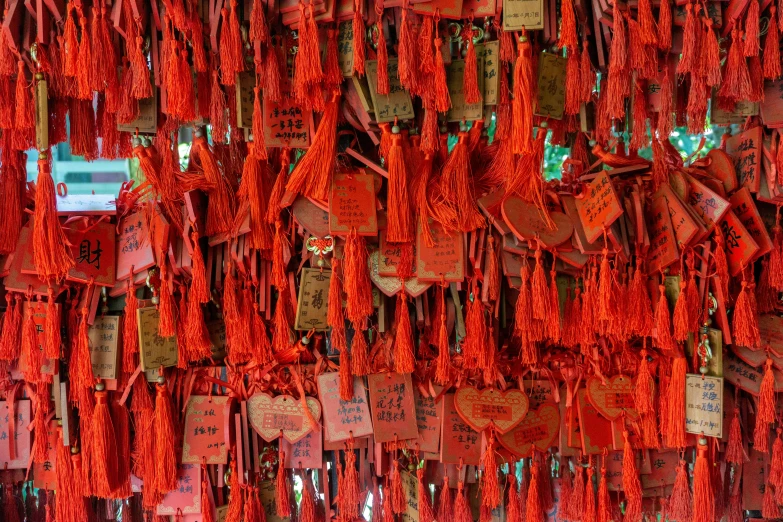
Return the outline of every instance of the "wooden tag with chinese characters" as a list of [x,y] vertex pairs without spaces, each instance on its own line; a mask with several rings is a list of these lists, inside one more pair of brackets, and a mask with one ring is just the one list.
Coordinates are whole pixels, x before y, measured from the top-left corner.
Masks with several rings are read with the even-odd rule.
[[455,407],[462,418],[477,431],[482,431],[492,426],[501,433],[507,433],[523,420],[528,411],[529,403],[527,396],[521,391],[517,389],[509,389],[503,392],[493,388],[489,388],[481,390],[471,386],[465,386],[457,389],[454,398]]
[[394,276],[390,277],[381,276],[378,272],[380,254],[378,250],[372,251],[369,258],[370,272],[370,276],[375,288],[379,289],[384,295],[392,297],[404,289],[405,293],[411,297],[418,297],[431,286],[431,283],[422,281],[417,278],[406,279],[404,286],[399,277]]
[[[33,486],[37,488],[41,488],[49,490],[53,490],[57,488],[56,465],[56,450],[58,442],[58,422],[55,418],[47,423],[47,458],[44,462],[38,463],[33,463]],[[35,436],[41,436],[37,432]]]
[[31,400],[19,400],[14,403],[14,435],[15,447],[12,455],[10,451],[10,443],[12,439],[8,434],[11,427],[7,400],[0,403],[0,450],[0,469],[26,469],[29,463],[31,447],[31,432],[29,428],[32,420]]
[[702,219],[710,232],[713,228],[730,208],[730,204],[716,193],[692,177],[687,175],[687,180],[690,188],[688,198],[688,202],[695,211],[698,216]]
[[295,220],[300,224],[311,234],[319,238],[323,238],[329,234],[329,213],[317,206],[307,198],[301,197],[297,197],[291,205]]
[[118,130],[124,132],[146,134],[156,134],[157,130],[157,89],[153,89],[153,96],[149,98],[138,99],[138,114],[137,118],[129,123],[117,125]]
[[666,451],[650,450],[650,459],[651,473],[640,475],[641,482],[643,489],[656,488],[673,485],[676,479],[676,473],[680,458],[678,452],[674,450]]
[[419,222],[416,251],[418,280],[425,282],[461,282],[464,278],[464,268],[465,262],[464,257],[463,234],[458,232],[450,236],[439,223],[432,221],[429,225],[435,244],[429,248],[424,241],[421,228],[423,224]]
[[686,383],[685,428],[687,433],[702,434],[711,437],[722,438],[723,411],[723,378],[704,376],[697,374],[686,374]]
[[666,201],[662,198],[653,198],[651,205],[651,212],[647,213],[647,225],[649,234],[650,246],[647,256],[647,260],[648,268],[651,273],[662,269],[670,265],[679,259],[679,254],[668,208]]
[[[663,184],[653,196],[653,200],[660,199],[664,200],[669,213],[677,244],[681,248],[688,245],[693,238],[699,233],[700,229],[698,225],[691,216],[684,204],[671,188],[668,184]],[[655,208],[660,208],[659,203]]]
[[177,337],[162,338],[158,335],[159,311],[154,307],[138,308],[137,315],[142,371],[155,370],[161,366],[170,367],[176,366],[178,360]]
[[743,509],[752,510],[762,510],[763,497],[766,485],[766,478],[769,472],[769,463],[770,457],[768,452],[761,452],[750,449],[748,452],[750,460],[742,464],[742,503]]
[[[397,277],[397,271],[401,258],[402,244],[387,243],[385,231],[381,231],[379,244],[378,275],[386,277]],[[416,275],[415,256],[415,244],[414,247],[414,258],[411,269],[414,276]]]
[[353,24],[352,20],[345,20],[338,23],[338,61],[343,77],[351,77],[353,72],[353,62],[354,58],[353,43]]
[[754,259],[759,250],[758,246],[739,218],[731,210],[723,216],[720,222],[720,226],[724,241],[724,246],[729,269],[731,275],[735,276]]
[[534,446],[539,452],[545,452],[554,444],[557,437],[560,425],[560,414],[558,406],[553,403],[543,403],[537,409],[528,411],[525,417],[517,426],[507,433],[500,435],[499,442],[507,449],[519,457],[525,457],[529,456]]
[[323,462],[323,436],[321,427],[317,427],[294,444],[289,443],[285,438],[281,439],[280,443],[285,454],[285,462],[284,464],[287,469],[312,468],[318,468],[322,466]]
[[725,151],[718,149],[713,149],[708,152],[706,157],[710,160],[704,168],[709,175],[719,180],[723,183],[726,193],[734,192],[738,185],[738,181],[733,160]]
[[318,392],[323,410],[324,439],[328,442],[337,442],[348,440],[352,433],[355,439],[373,434],[373,428],[369,405],[367,401],[367,393],[362,379],[354,376],[353,396],[350,401],[343,401],[339,394],[339,376],[337,372],[320,374],[317,378]]
[[418,497],[418,491],[419,489],[417,476],[407,471],[400,471],[400,475],[406,501],[405,509],[400,515],[400,522],[419,522]]
[[[481,119],[483,114],[483,103],[481,100],[477,103],[471,104],[466,104],[463,87],[464,85],[463,81],[465,72],[465,60],[454,60],[446,67],[448,88],[451,101],[451,107],[447,114],[447,121],[452,122],[461,122],[466,120],[471,121]],[[477,65],[478,71],[484,71],[484,65],[482,59],[477,52]],[[477,74],[479,92],[483,92],[483,74]]]
[[579,434],[581,438],[582,445],[582,449],[585,454],[601,454],[605,448],[611,447],[612,443],[612,426],[610,421],[600,414],[587,397],[587,390],[582,388],[577,391],[577,399],[579,426]]
[[522,240],[528,240],[539,239],[543,248],[553,248],[569,240],[573,232],[573,225],[569,217],[560,212],[550,212],[550,217],[555,225],[555,229],[550,229],[542,217],[538,208],[516,196],[510,196],[504,200],[501,207],[503,218],[516,237]]
[[372,175],[349,172],[339,172],[332,176],[331,195],[329,199],[330,218],[329,222],[331,234],[347,235],[354,227],[360,235],[376,236],[378,232],[374,180]]
[[279,102],[271,102],[267,97],[263,97],[263,116],[265,139],[265,143],[267,147],[309,148],[313,124],[312,111],[303,109],[295,102],[293,98],[285,97]]
[[[721,108],[715,97],[713,96],[711,106],[711,123],[717,125],[744,124],[748,117],[758,115],[759,111],[759,103],[742,100],[737,100],[733,111],[727,111]],[[709,2],[708,5],[714,5],[714,2]]]
[[544,5],[543,0],[504,0],[503,5],[503,31],[518,31],[523,29],[530,30],[544,29]]
[[635,408],[634,395],[634,381],[631,377],[623,375],[616,375],[603,381],[600,377],[593,376],[589,378],[586,385],[588,397],[592,405],[608,420],[616,420],[625,415],[632,419],[638,418],[638,413]]
[[457,411],[454,405],[454,394],[446,394],[442,396],[443,406],[443,421],[441,431],[440,461],[445,464],[460,464],[460,458],[463,464],[472,465],[478,465],[481,457],[481,441],[480,434],[464,421]]
[[418,388],[414,388],[414,395],[416,416],[418,431],[418,439],[419,449],[424,452],[434,453],[438,452],[441,429],[441,420],[443,412],[443,400],[438,398],[437,402],[434,397],[430,397],[424,396]]
[[331,274],[331,270],[323,270],[316,268],[302,268],[295,322],[295,330],[308,331],[312,329],[320,331],[329,329],[327,318],[327,306]]
[[544,52],[540,54],[537,89],[537,106],[536,115],[561,120],[564,114],[565,102],[566,59],[553,53]]
[[120,334],[119,331],[119,316],[98,316],[88,330],[89,343],[91,354],[92,369],[94,377],[105,379],[117,379],[118,342]]
[[230,402],[230,398],[226,396],[215,396],[193,395],[189,398],[185,414],[182,460],[183,463],[202,463],[206,458],[206,464],[227,464]]
[[410,119],[414,117],[413,105],[410,95],[401,85],[398,76],[398,62],[396,57],[389,57],[388,62],[389,95],[379,95],[377,91],[377,84],[378,66],[376,60],[368,60],[365,65],[365,70],[369,89],[374,110],[374,115],[376,123],[393,122],[396,116],[399,120]]
[[157,507],[156,515],[168,515],[173,516],[178,513],[185,514],[201,514],[201,466],[197,464],[187,464],[183,463],[178,465],[177,485],[175,489],[165,494],[161,502]]
[[[277,439],[281,435],[291,443],[295,443],[316,427],[311,421],[303,409],[302,401],[289,395],[280,395],[273,397],[264,393],[256,393],[248,399],[247,404],[249,421],[257,433],[268,442]],[[321,415],[321,405],[315,398],[307,396],[306,402],[312,418],[317,422]]]
[[761,175],[762,135],[762,127],[758,126],[731,137],[726,141],[726,152],[733,158],[735,169],[740,185],[746,187],[753,193],[758,193],[760,186]]
[[529,401],[529,408],[530,410],[538,408],[540,405],[548,402],[555,403],[555,392],[557,392],[551,381],[544,379],[539,380],[527,380],[523,381],[523,388]]
[[151,236],[144,214],[140,211],[123,218],[118,225],[119,234],[116,244],[116,257],[117,261],[116,280],[124,280],[130,278],[132,267],[135,274],[141,272],[155,265],[155,259],[152,247]]
[[496,40],[483,43],[475,47],[477,57],[483,58],[483,102],[484,106],[492,106],[497,105],[498,101],[500,71],[499,46],[499,41]]
[[236,124],[238,128],[252,129],[252,118],[255,96],[255,74],[248,72],[242,72],[238,74],[235,86],[236,92],[236,112],[237,120]]
[[[724,376],[725,380],[757,397],[759,396],[761,382],[763,378],[763,368],[756,368],[747,363],[739,358],[731,349],[724,353],[725,360],[724,367]],[[773,367],[773,374],[775,378],[775,392],[783,391],[783,374],[778,370]]]
[[385,373],[369,374],[368,380],[375,443],[391,442],[396,440],[417,439],[418,432],[411,374]]
[[575,200],[580,219],[583,226],[588,242],[592,243],[599,239],[604,231],[610,227],[624,213],[612,183],[605,171],[601,171],[596,177],[586,188],[586,192],[583,198]]
[[416,14],[435,15],[436,12],[440,14],[441,18],[452,19],[461,19],[463,0],[431,0],[433,1],[421,2],[417,2],[413,4],[413,9]]
[[760,215],[757,207],[747,187],[742,187],[729,198],[732,208],[731,210],[735,213],[742,223],[759,248],[755,255],[756,260],[771,251],[773,244],[766,227]]
[[496,0],[463,0],[461,18],[468,19],[471,15],[477,17],[475,18],[482,17],[495,16],[497,7],[496,4]]

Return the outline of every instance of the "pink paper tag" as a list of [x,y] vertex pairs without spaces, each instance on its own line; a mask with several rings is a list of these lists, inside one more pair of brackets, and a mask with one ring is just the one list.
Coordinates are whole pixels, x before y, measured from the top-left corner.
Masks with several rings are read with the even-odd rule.
[[[26,469],[29,462],[31,443],[31,433],[28,429],[31,422],[31,400],[20,400],[15,403],[14,437],[9,436],[11,420],[7,403],[3,401],[0,405],[0,469]],[[13,439],[15,443],[14,460],[10,459],[9,444]]]
[[362,379],[355,377],[353,397],[350,402],[341,400],[339,394],[339,377],[337,372],[321,374],[318,378],[319,397],[323,410],[323,423],[325,440],[329,442],[336,442],[348,440],[352,434],[354,438],[364,437],[373,433],[373,429],[366,391]]
[[178,509],[184,514],[196,514],[201,513],[201,466],[194,464],[180,464],[178,471],[177,487],[172,491],[166,494],[161,502],[157,507],[157,515],[176,515]]
[[285,438],[281,439],[282,448],[285,454],[285,467],[289,469],[310,468],[320,468],[322,464],[323,454],[323,442],[322,429],[319,426],[294,444],[289,443]]
[[205,458],[207,464],[227,464],[228,446],[227,447],[230,398],[226,396],[210,396],[199,395],[190,397],[186,411],[182,462],[198,464]]

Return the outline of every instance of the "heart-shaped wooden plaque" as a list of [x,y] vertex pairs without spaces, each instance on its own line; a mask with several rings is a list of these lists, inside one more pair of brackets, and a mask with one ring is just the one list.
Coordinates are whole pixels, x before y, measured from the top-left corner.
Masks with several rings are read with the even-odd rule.
[[[264,393],[256,393],[248,399],[247,406],[250,423],[257,433],[268,443],[282,435],[289,442],[293,444],[300,440],[316,427],[304,410],[302,401],[289,395],[281,395],[273,397]],[[321,415],[321,406],[317,399],[310,397],[306,397],[306,403],[313,419],[317,422]]]
[[634,421],[640,416],[635,408],[634,395],[634,379],[625,375],[617,375],[604,381],[600,378],[595,376],[590,377],[587,382],[587,395],[590,402],[602,416],[612,421],[617,420],[625,414]]
[[[379,290],[384,294],[389,297],[396,295],[402,288],[402,284],[400,278],[383,276],[379,275],[379,264],[380,252],[376,250],[370,254],[369,258],[370,276],[372,281]],[[418,297],[431,286],[431,283],[420,282],[416,277],[405,280],[405,293],[412,297]]]
[[560,414],[559,407],[552,403],[542,403],[537,410],[530,410],[519,424],[507,433],[500,435],[499,442],[507,449],[521,458],[530,456],[533,446],[540,452],[545,452],[554,444],[559,432],[560,422]]
[[550,216],[555,226],[550,229],[542,217],[538,208],[534,205],[525,201],[518,197],[512,195],[502,203],[502,214],[505,221],[516,237],[523,240],[532,240],[537,238],[545,248],[552,248],[565,242],[570,238],[574,230],[573,223],[567,215],[561,212],[550,212]]
[[481,431],[487,428],[491,425],[501,434],[509,432],[523,420],[529,409],[529,399],[521,390],[511,389],[504,392],[492,388],[481,390],[473,387],[458,388],[455,394],[455,408],[464,421],[476,430]]

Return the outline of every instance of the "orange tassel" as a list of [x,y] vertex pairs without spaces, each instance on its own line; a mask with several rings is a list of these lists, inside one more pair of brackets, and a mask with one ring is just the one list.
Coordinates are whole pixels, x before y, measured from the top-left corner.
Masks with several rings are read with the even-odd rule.
[[689,2],[685,7],[686,11],[686,17],[683,34],[683,40],[681,58],[677,66],[677,74],[683,74],[695,72],[698,64],[697,59],[698,18],[699,4],[694,5]]
[[498,264],[498,256],[495,250],[495,239],[494,235],[490,234],[487,242],[486,265],[484,273],[484,279],[487,286],[487,294],[489,302],[496,302],[499,296],[500,288],[500,274]]
[[6,294],[6,311],[4,315],[2,334],[0,341],[0,360],[10,361],[18,359],[20,355],[22,318],[21,315],[21,301],[17,295],[15,306],[12,302],[14,296],[10,292]]
[[480,368],[485,368],[487,364],[486,357],[485,343],[487,334],[484,316],[483,305],[478,294],[478,288],[474,282],[472,285],[472,295],[468,296],[467,305],[467,310],[465,322],[466,335],[462,343],[463,361],[463,367],[471,369]]
[[598,507],[597,522],[608,522],[612,520],[612,516],[611,501],[609,495],[607,477],[606,460],[609,456],[604,456],[602,464],[601,473],[598,490]]
[[299,513],[299,520],[302,522],[316,522],[316,517],[315,498],[316,492],[310,474],[302,470],[302,481],[303,485],[302,492],[302,496]]
[[165,493],[177,488],[177,459],[175,449],[175,435],[173,409],[167,385],[165,381],[158,383],[156,388],[154,449],[155,455],[155,485],[160,493]]
[[781,76],[781,61],[779,45],[779,29],[777,25],[774,21],[776,18],[776,8],[774,5],[770,7],[770,21],[766,37],[763,55],[763,73],[765,79],[775,80]]
[[314,136],[310,147],[305,154],[299,161],[290,176],[286,188],[289,192],[296,193],[319,200],[327,200],[330,180],[335,167],[336,157],[336,140],[337,120],[340,94],[336,91],[327,105],[324,115]]
[[408,9],[404,8],[402,10],[400,26],[398,33],[398,47],[397,51],[398,59],[398,73],[401,85],[413,94],[418,96],[422,95],[418,77],[417,60],[417,52],[414,48],[415,40],[408,21]]
[[123,365],[123,372],[130,375],[135,369],[137,365],[135,356],[139,353],[139,345],[137,319],[138,301],[135,290],[131,282],[133,274],[127,282],[126,301],[124,312],[122,329]]
[[672,19],[671,8],[669,0],[661,0],[659,12],[658,25],[658,48],[667,53],[671,48],[671,30]]
[[627,96],[628,79],[627,74],[629,65],[627,61],[628,51],[628,41],[622,13],[620,11],[618,3],[615,3],[613,9],[613,33],[609,58],[609,75],[607,80],[606,109],[609,116],[616,118],[625,118],[624,100]]
[[219,49],[220,53],[221,81],[224,85],[233,86],[236,80],[236,74],[244,70],[241,36],[236,11],[238,3],[234,0],[230,4],[230,10],[224,7],[221,11],[222,19],[222,27],[220,37],[220,44]]
[[669,519],[688,522],[691,517],[693,508],[692,505],[692,497],[688,480],[687,462],[683,460],[680,460],[677,470],[675,482],[667,506],[667,515]]
[[512,105],[512,141],[514,154],[526,154],[532,152],[532,132],[533,122],[532,118],[534,105],[532,58],[531,43],[523,29],[518,45],[518,55],[514,68],[514,95]]
[[283,224],[281,220],[275,221],[275,233],[273,241],[272,270],[271,284],[281,291],[287,289],[287,283],[286,264],[284,260],[284,249],[288,250],[289,244],[285,232],[282,230]]
[[[135,36],[135,45],[129,45],[129,55],[130,65],[133,75],[133,84],[131,92],[132,97],[136,99],[143,99],[152,97],[153,93],[150,78],[150,71],[147,65],[147,61],[142,52],[143,38],[140,36]],[[129,37],[128,41],[133,42],[133,38]],[[135,27],[135,24],[129,24],[130,26]]]
[[368,355],[368,347],[366,339],[362,330],[357,328],[354,324],[354,333],[351,345],[352,371],[352,375],[363,376],[369,374],[370,370]]
[[453,508],[454,509],[453,518],[453,522],[472,522],[473,520],[469,503],[467,499],[463,482],[459,480]]
[[[298,52],[296,56],[294,79],[294,91],[296,99],[305,107],[309,108],[313,106],[310,87],[319,84],[323,78],[323,73],[321,65],[316,22],[312,4],[308,6],[309,18],[306,14],[304,4],[300,3],[299,32]],[[319,97],[321,92],[319,88],[316,93]]]
[[275,490],[275,503],[278,516],[285,518],[291,516],[291,511],[290,492],[288,480],[288,473],[283,467],[282,463],[285,462],[285,453],[281,448],[279,457],[280,468],[278,469]]
[[92,62],[91,44],[89,38],[89,32],[87,28],[87,18],[81,15],[80,20],[81,33],[82,33],[78,51],[76,66],[76,98],[83,100],[92,100],[93,96],[89,74],[91,68]]
[[[203,42],[203,25],[200,16],[194,11],[191,22],[192,45],[193,53],[193,61],[194,67],[199,77],[205,76],[202,74],[208,71],[208,62],[207,60]],[[204,92],[200,88],[199,92]]]
[[765,365],[765,371],[761,382],[757,407],[756,420],[753,437],[755,451],[767,452],[769,448],[769,425],[775,421],[775,379],[772,370],[772,361],[768,359]]
[[650,142],[649,136],[647,134],[647,120],[648,116],[647,112],[646,87],[644,80],[637,80],[634,84],[634,94],[632,112],[633,110],[633,123],[631,140],[629,145],[633,149],[639,149],[648,147]]
[[[565,113],[569,115],[573,115],[578,114],[581,107],[582,86],[580,77],[581,71],[581,60],[576,51],[568,51],[566,66],[566,78]],[[592,93],[592,87],[590,89]]]
[[208,477],[207,469],[205,464],[203,463],[201,473],[202,477],[201,484],[201,504],[202,522],[215,522],[215,516],[213,512],[213,508],[209,493],[211,488]]
[[78,481],[75,476],[70,452],[71,446],[64,446],[62,428],[58,428],[58,442],[56,446],[56,455],[55,468],[57,484],[57,494],[55,498],[55,516],[57,521],[74,522],[88,520],[84,502],[78,489]]
[[474,230],[484,225],[484,217],[477,208],[474,195],[472,191],[471,175],[470,154],[468,143],[469,135],[462,129],[459,134],[458,141],[453,148],[441,170],[441,191],[446,204],[456,213],[457,217],[456,225],[459,231],[466,232]]
[[224,143],[226,134],[228,130],[228,122],[226,112],[227,108],[226,103],[226,98],[218,82],[218,75],[217,71],[212,71],[212,80],[210,92],[209,117],[213,129],[212,134],[213,140],[217,143]]
[[338,56],[338,31],[335,29],[327,29],[327,48],[325,62],[324,81],[324,85],[329,92],[339,88],[343,80],[343,76],[339,65]]
[[542,253],[539,244],[535,252],[535,258],[536,262],[534,271],[532,277],[531,295],[532,303],[533,318],[538,321],[548,320],[551,313],[549,307],[550,302],[549,297],[549,291],[541,259]]
[[34,319],[35,309],[38,305],[34,305],[32,301],[28,301],[28,311],[22,325],[21,352],[22,353],[23,365],[26,369],[24,373],[25,380],[36,383],[41,381],[42,377],[41,373],[42,359],[42,353],[38,343],[37,327]]
[[30,92],[30,88],[25,76],[24,67],[24,62],[20,60],[18,63],[17,78],[15,88],[15,103],[18,110],[16,110],[16,116],[14,120],[14,128],[18,130],[26,130],[35,128],[35,107]]
[[339,391],[341,400],[350,402],[352,400],[354,392],[354,379],[351,370],[351,359],[347,347],[340,350],[339,365]]
[[43,357],[47,359],[59,359],[60,355],[61,334],[60,329],[60,317],[59,308],[56,303],[56,299],[53,290],[50,285],[48,291],[48,295],[46,315],[46,322],[44,332]]
[[346,444],[346,449],[344,453],[345,466],[345,470],[343,478],[343,487],[341,492],[345,497],[342,504],[343,509],[341,514],[348,516],[352,519],[360,516],[359,508],[360,494],[359,477],[356,466],[356,455],[352,438],[350,438]]
[[564,0],[561,5],[561,17],[560,38],[558,42],[558,47],[566,49],[569,55],[577,49],[577,27],[576,18],[574,10],[573,0]]
[[768,481],[775,487],[776,492],[776,497],[779,496],[777,492],[781,490],[781,486],[783,486],[783,439],[781,435],[783,432],[780,427],[777,430],[777,435],[773,444]]
[[487,444],[487,448],[483,458],[482,489],[482,500],[481,505],[493,509],[499,505],[501,501],[497,474],[498,472],[495,451],[495,434],[490,430]]
[[665,287],[659,284],[659,298],[655,313],[655,329],[653,333],[654,346],[663,350],[674,350],[676,348],[671,331],[671,321],[667,298],[665,295]]
[[33,443],[30,453],[30,459],[35,463],[43,463],[48,460],[48,437],[46,419],[49,413],[49,405],[48,390],[45,385],[37,387],[36,404],[35,412],[32,423]]
[[642,518],[642,493],[639,478],[636,467],[636,461],[632,444],[629,439],[629,434],[626,430],[623,435],[624,437],[624,443],[622,473],[622,481],[624,494],[627,502],[625,508],[625,519],[629,521],[640,521]]
[[410,373],[414,371],[415,367],[415,360],[410,319],[405,291],[398,293],[396,321],[397,326],[394,341],[394,370],[398,373]]
[[583,522],[596,522],[597,518],[597,509],[593,485],[593,481],[594,469],[592,463],[592,459],[591,457],[587,470],[587,478],[585,482],[584,499]]
[[77,73],[77,64],[79,45],[77,37],[77,32],[75,19],[76,15],[74,3],[67,6],[67,11],[73,11],[70,17],[67,12],[63,33],[64,46],[63,51],[65,56],[64,67],[64,76],[71,78],[76,77]]
[[231,464],[228,485],[230,491],[225,521],[228,522],[241,522],[244,511],[245,518],[245,522],[258,522],[254,512],[252,514],[254,500],[254,496],[251,491],[247,502],[243,503],[242,491],[239,480],[239,475],[235,456],[232,454]]
[[685,358],[677,356],[673,360],[670,380],[667,392],[667,414],[666,429],[664,433],[666,441],[666,446],[674,448],[680,448],[686,446],[685,423],[685,384],[687,369],[687,362]]
[[639,0],[637,8],[638,12],[638,19],[640,30],[639,36],[643,44],[647,45],[658,46],[657,27],[652,12],[650,0]]
[[449,335],[446,323],[446,313],[445,292],[442,287],[440,290],[440,315],[437,328],[437,340],[438,354],[436,364],[436,371],[435,380],[438,384],[445,385],[450,382],[451,365],[449,341]]
[[95,497],[104,498],[111,498],[111,493],[118,484],[116,473],[118,465],[118,458],[114,428],[109,409],[107,392],[103,390],[103,386],[100,382],[96,387],[95,399],[96,401],[92,417],[93,434],[92,447],[92,476]]
[[713,522],[714,518],[714,511],[715,493],[710,484],[710,465],[708,459],[707,438],[700,437],[699,441],[696,461],[694,465],[693,478],[693,511],[692,522]]
[[537,354],[533,340],[535,336],[534,331],[533,304],[533,300],[530,288],[530,269],[525,259],[521,272],[521,286],[515,309],[515,328],[521,337],[522,347],[521,355],[523,364],[534,364],[537,359]]
[[680,291],[675,305],[673,321],[674,321],[674,333],[673,337],[675,341],[683,342],[687,339],[690,332],[687,303],[687,284],[685,280],[680,280]]
[[51,174],[51,167],[45,154],[41,154],[42,157],[38,160],[39,172],[35,194],[35,205],[33,235],[34,262],[39,276],[45,279],[53,278],[61,280],[75,263],[67,246],[65,235],[60,225],[57,215],[54,184]]
[[[518,488],[515,473],[509,473],[507,477],[508,485],[508,498],[506,506],[506,512],[507,522],[523,522]],[[561,500],[562,498],[562,484],[561,486]]]
[[282,291],[279,290],[277,302],[275,307],[274,328],[272,343],[274,353],[276,354],[284,352],[290,348],[293,344],[290,322],[288,314],[287,307]]

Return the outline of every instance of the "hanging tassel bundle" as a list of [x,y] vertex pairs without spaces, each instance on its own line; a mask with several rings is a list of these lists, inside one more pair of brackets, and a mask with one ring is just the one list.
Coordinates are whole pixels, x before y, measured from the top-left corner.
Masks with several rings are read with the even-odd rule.
[[451,365],[449,339],[449,335],[446,323],[446,313],[445,290],[441,286],[440,293],[440,301],[439,305],[440,315],[436,332],[437,338],[438,356],[437,354],[435,380],[438,384],[447,385],[450,381]]
[[673,359],[672,366],[671,376],[667,390],[667,417],[664,434],[667,446],[675,448],[685,447],[686,443],[685,424],[685,385],[687,369],[687,362],[685,357],[678,356]]
[[365,239],[357,233],[356,229],[352,229],[347,237],[344,252],[343,273],[344,291],[346,295],[346,317],[354,324],[363,324],[366,317],[373,314],[371,285],[367,260],[368,256]]
[[172,400],[164,377],[159,377],[156,388],[155,411],[155,433],[154,437],[155,471],[155,485],[158,491],[165,494],[177,487],[177,460],[175,450],[175,433]]
[[685,522],[690,522],[693,512],[691,491],[689,486],[687,464],[685,460],[680,460],[677,470],[676,477],[671,495],[667,504],[667,514],[670,519]]
[[532,130],[533,126],[534,94],[532,58],[532,47],[526,34],[523,30],[518,43],[518,55],[514,68],[514,86],[512,108],[513,119],[512,124],[512,141],[514,154],[526,154],[532,152]]
[[776,6],[770,6],[770,21],[767,32],[763,54],[763,75],[765,79],[774,80],[778,79],[781,75],[781,61],[779,43],[779,30],[778,26],[774,21],[776,18]]
[[327,200],[330,180],[336,164],[336,130],[340,96],[338,92],[334,92],[327,106],[323,117],[308,149],[304,156],[300,159],[288,180],[286,188],[289,192],[301,194],[308,197],[320,200]]
[[731,330],[734,337],[734,342],[739,345],[754,349],[760,345],[761,341],[758,323],[758,316],[752,305],[752,301],[754,297],[748,283],[743,276],[742,287],[741,291],[736,301],[732,319],[732,323]]
[[114,427],[109,409],[108,395],[104,388],[103,382],[96,385],[95,402],[92,418],[92,425],[94,430],[92,444],[92,469],[94,489],[94,494],[100,498],[111,498],[112,492],[119,484],[117,475],[118,465],[118,458]]
[[175,305],[170,286],[170,281],[168,277],[168,266],[164,259],[160,266],[160,284],[158,292],[159,303],[158,308],[159,312],[158,335],[165,338],[174,336],[176,332]]
[[419,522],[434,522],[435,519],[431,504],[430,493],[424,478],[425,468],[421,467],[416,470],[418,482],[417,490],[418,494],[417,496],[418,506]]
[[405,291],[400,291],[398,295],[396,315],[396,328],[394,342],[394,371],[402,374],[414,372],[416,362],[414,354],[412,330]]
[[767,358],[764,374],[761,382],[758,400],[756,416],[756,422],[754,430],[753,438],[754,450],[762,452],[767,452],[769,447],[769,425],[775,421],[775,379],[772,370],[772,360]]
[[122,322],[122,349],[123,359],[122,368],[124,373],[129,374],[135,370],[136,366],[136,356],[139,352],[139,344],[137,318],[138,302],[135,290],[131,282],[133,278],[133,268],[131,268],[131,274],[126,287],[125,305]]
[[456,495],[454,502],[454,513],[453,518],[454,522],[473,522],[472,514],[465,490],[463,482],[459,480]]
[[409,192],[409,177],[404,156],[402,143],[403,138],[396,123],[391,129],[391,141],[386,159],[388,174],[387,220],[386,241],[393,243],[410,243],[413,239],[413,215],[410,206],[411,198]]
[[742,435],[739,414],[739,409],[735,407],[732,417],[729,429],[729,435],[725,453],[725,459],[727,463],[737,464],[741,464],[746,460],[742,440]]
[[664,285],[659,285],[659,297],[655,313],[655,328],[653,334],[654,346],[660,349],[672,351],[677,348],[672,337],[670,312],[668,306],[668,301],[665,294],[665,289]]
[[454,522],[454,509],[452,499],[451,490],[449,486],[449,480],[447,476],[444,476],[442,487],[441,486],[438,502],[438,512],[436,520],[444,522]]
[[54,183],[51,174],[51,165],[46,154],[42,152],[39,156],[37,185],[35,193],[35,206],[33,230],[33,254],[36,271],[43,280],[52,278],[58,281],[62,279],[75,264],[57,215]]
[[740,31],[735,27],[732,31],[732,43],[730,45],[723,76],[723,80],[717,94],[723,106],[727,108],[732,108],[737,101],[745,100],[749,98],[751,94],[751,88],[749,72],[742,48],[743,43]]
[[693,473],[693,511],[692,522],[714,522],[714,499],[715,493],[712,488],[710,482],[710,466],[708,455],[707,438],[700,437],[698,443],[698,448],[696,460]]
[[535,461],[535,455],[531,467],[531,478],[527,493],[527,498],[524,522],[544,522],[546,519],[546,514],[542,505],[541,498],[541,491],[539,463]]
[[626,430],[623,435],[624,437],[624,443],[622,473],[622,481],[624,494],[627,502],[625,509],[625,520],[639,522],[642,517],[642,495],[641,486],[638,473],[636,467],[636,461],[632,444],[629,439],[629,434]]

